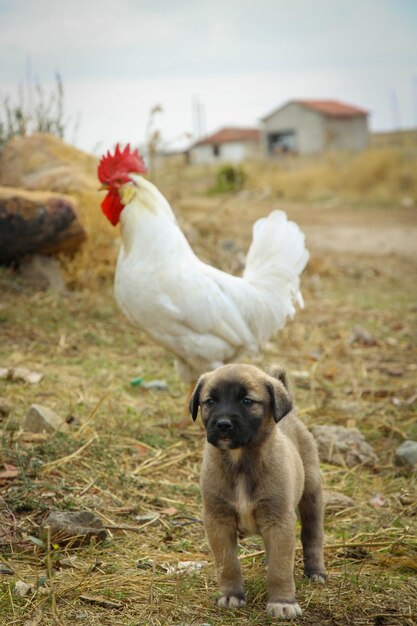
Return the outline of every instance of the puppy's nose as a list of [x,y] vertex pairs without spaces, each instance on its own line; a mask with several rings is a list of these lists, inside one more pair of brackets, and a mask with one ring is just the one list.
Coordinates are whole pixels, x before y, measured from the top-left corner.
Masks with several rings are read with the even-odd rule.
[[222,418],[217,421],[217,422],[216,426],[219,431],[224,432],[228,431],[228,430],[232,429],[232,424],[230,420],[226,418]]

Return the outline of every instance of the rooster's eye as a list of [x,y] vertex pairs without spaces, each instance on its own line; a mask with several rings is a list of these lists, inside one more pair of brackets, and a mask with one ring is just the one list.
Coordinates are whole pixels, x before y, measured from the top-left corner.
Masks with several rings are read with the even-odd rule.
[[211,398],[207,398],[203,403],[205,406],[210,407],[214,405],[215,401]]
[[248,406],[248,407],[253,405],[254,403],[254,401],[250,398],[249,397],[245,397],[244,399],[243,397],[242,403],[244,406]]

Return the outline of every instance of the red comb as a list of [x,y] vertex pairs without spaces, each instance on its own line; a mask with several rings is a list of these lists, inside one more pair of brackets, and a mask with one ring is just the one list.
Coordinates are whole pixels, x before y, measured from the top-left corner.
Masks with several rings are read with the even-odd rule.
[[98,177],[101,183],[108,185],[116,183],[123,184],[129,181],[129,173],[146,173],[146,167],[142,158],[139,154],[137,149],[131,152],[129,143],[121,152],[119,144],[117,144],[113,155],[108,151],[102,158],[98,166]]

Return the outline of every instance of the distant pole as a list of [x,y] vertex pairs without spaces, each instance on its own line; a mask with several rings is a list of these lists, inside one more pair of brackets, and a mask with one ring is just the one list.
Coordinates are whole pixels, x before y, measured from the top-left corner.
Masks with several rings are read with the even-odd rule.
[[31,120],[33,112],[33,79],[31,59],[28,55],[26,58],[26,70],[25,74],[26,84],[26,103],[25,109],[26,107],[26,113],[27,117]]
[[192,97],[192,118],[193,134],[198,141],[201,138],[205,132],[205,118],[204,108],[197,95]]
[[417,128],[417,74],[412,75],[412,103],[413,119],[414,127]]
[[206,112],[204,104],[203,105],[200,101],[200,119],[202,136],[205,136],[207,132],[206,123]]
[[394,130],[401,130],[402,128],[400,110],[398,96],[397,92],[393,87],[390,91],[390,102],[392,122]]

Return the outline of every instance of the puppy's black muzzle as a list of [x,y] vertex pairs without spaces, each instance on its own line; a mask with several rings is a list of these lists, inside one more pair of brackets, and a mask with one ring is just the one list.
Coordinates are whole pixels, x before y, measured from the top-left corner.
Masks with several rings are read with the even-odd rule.
[[230,419],[228,418],[223,418],[221,417],[216,423],[216,428],[219,434],[223,433],[227,434],[228,433],[233,429],[233,425]]
[[229,446],[233,445],[236,434],[233,422],[230,416],[222,414],[218,415],[213,415],[209,420],[207,427],[207,440],[215,446],[221,444],[222,446],[227,442],[229,442]]
[[208,442],[217,447],[234,449],[247,445],[251,438],[252,434],[247,428],[239,415],[235,413],[222,413],[219,415],[215,415],[210,418],[207,424],[207,438]]

